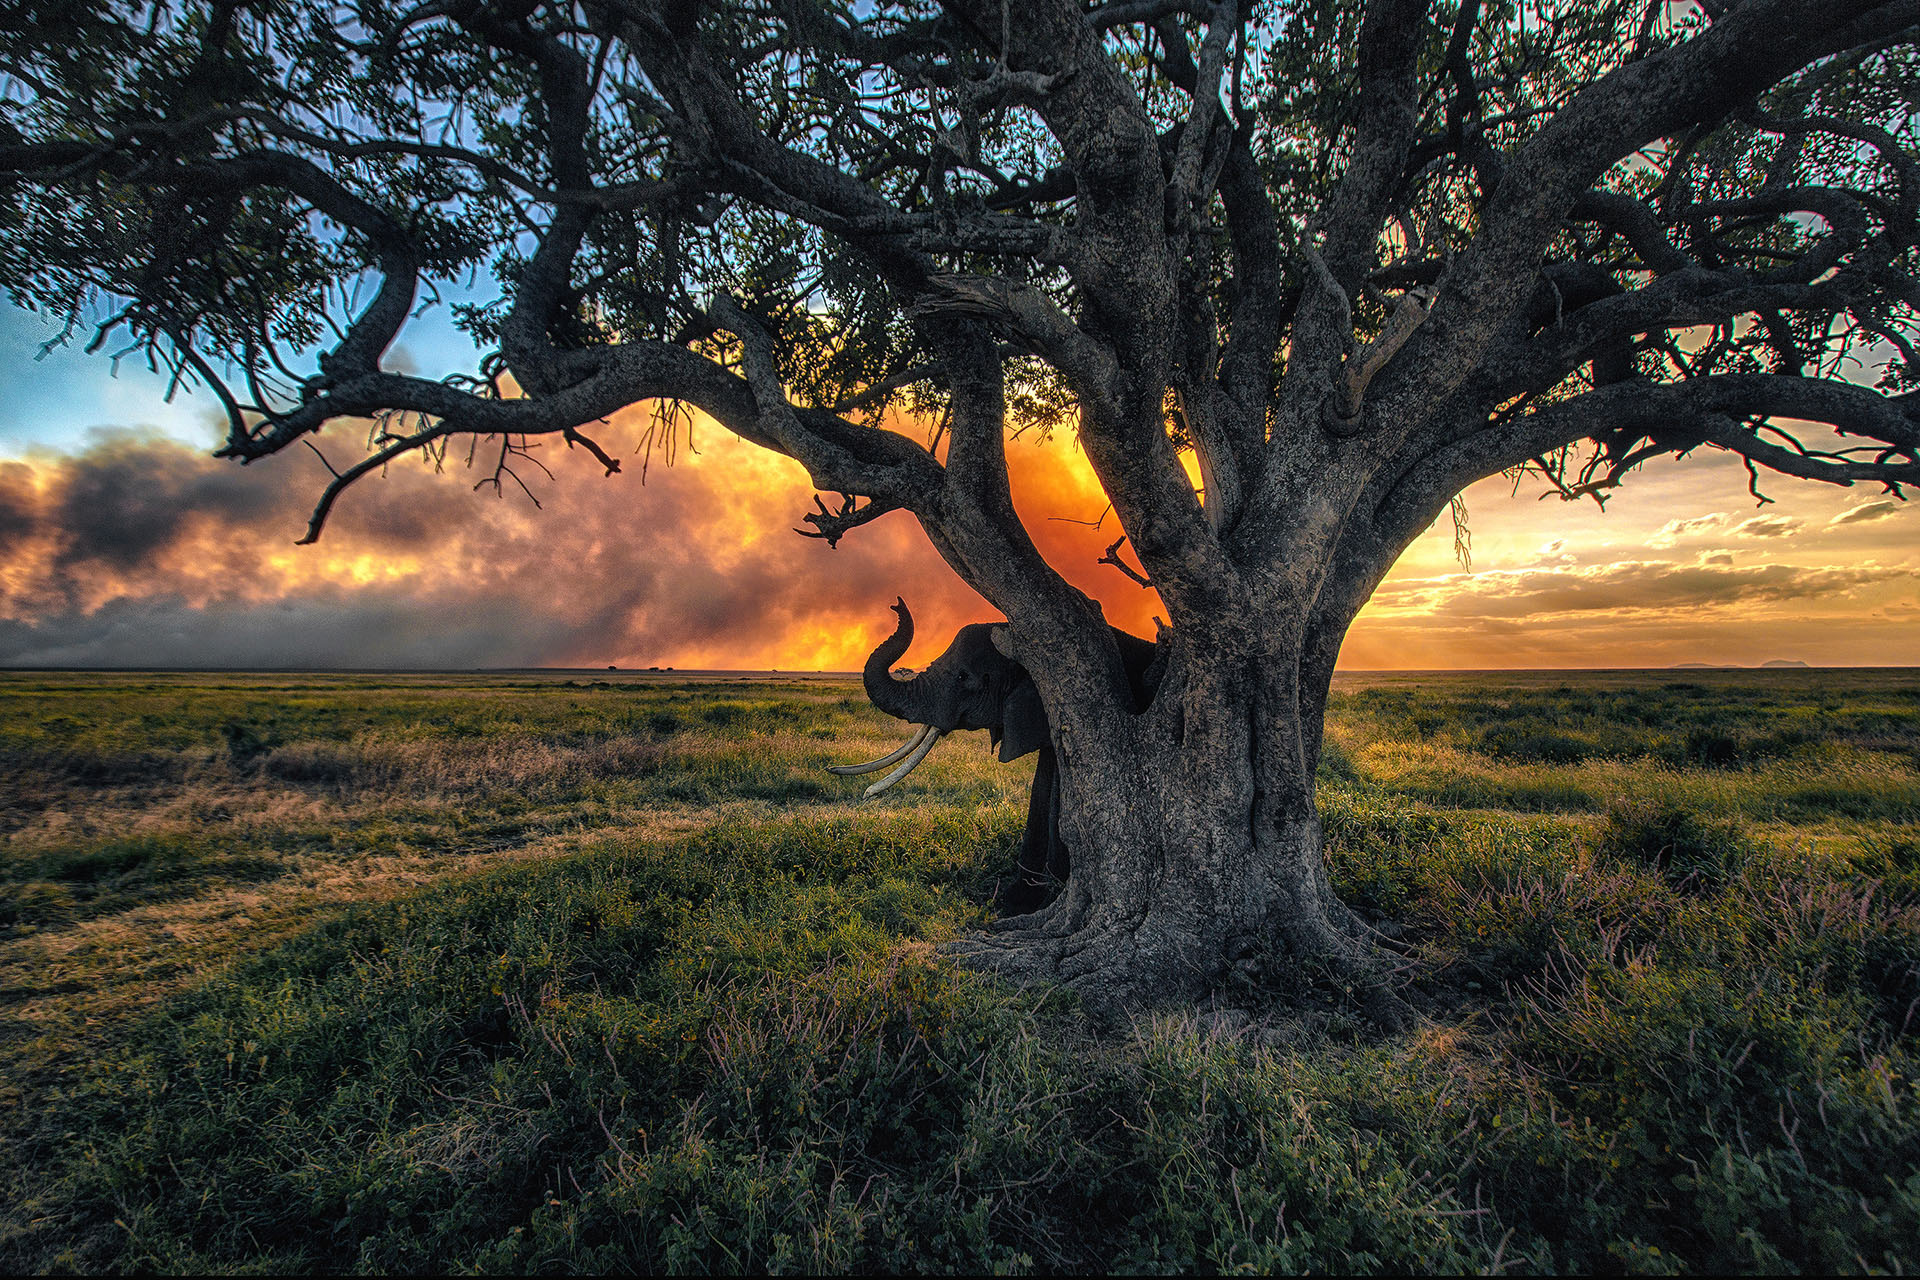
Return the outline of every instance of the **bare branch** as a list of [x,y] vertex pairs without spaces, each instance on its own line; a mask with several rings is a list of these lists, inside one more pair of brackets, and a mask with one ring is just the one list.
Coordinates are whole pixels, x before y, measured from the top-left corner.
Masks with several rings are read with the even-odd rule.
[[[1920,484],[1920,401],[1893,400],[1855,384],[1837,380],[1762,374],[1722,374],[1666,385],[1637,380],[1611,385],[1513,417],[1496,429],[1468,432],[1422,456],[1403,456],[1381,474],[1395,478],[1377,487],[1376,519],[1387,541],[1419,532],[1447,499],[1468,483],[1586,440],[1602,441],[1587,475],[1561,489],[1566,498],[1601,494],[1644,460],[1711,444],[1784,474],[1843,486],[1857,483]],[[1844,434],[1878,441],[1869,459],[1785,447],[1763,439],[1760,428],[1775,418],[1823,423]]]
[[777,442],[781,451],[803,463],[817,486],[839,492],[861,494],[907,506],[916,492],[896,467],[867,463],[836,441],[812,430],[788,399],[776,372],[770,338],[763,327],[730,299],[719,296],[708,306],[715,319],[741,341],[742,366],[755,408],[760,437]]
[[1211,6],[1201,0],[1122,0],[1090,9],[1086,15],[1088,25],[1097,30],[1107,30],[1122,26],[1144,23],[1152,23],[1159,19],[1183,13],[1199,17],[1208,16]]
[[385,466],[390,462],[450,434],[456,429],[451,422],[441,421],[411,435],[396,439],[385,447],[342,472],[335,471],[330,464],[326,464],[335,476],[323,492],[310,517],[306,532],[295,545],[309,545],[317,542],[334,504],[345,490],[362,477]]
[[1096,563],[1111,565],[1116,568],[1142,588],[1151,589],[1153,585],[1152,581],[1144,574],[1136,570],[1118,556],[1119,548],[1129,540],[1123,535],[1108,546],[1102,556],[1097,559]]
[[[1482,359],[1528,291],[1542,256],[1568,214],[1609,165],[1660,138],[1720,120],[1764,89],[1823,55],[1855,46],[1920,18],[1920,0],[1897,0],[1892,4],[1858,0],[1837,6],[1815,0],[1749,0],[1697,37],[1619,67],[1580,92],[1518,151],[1506,169],[1472,245],[1454,260],[1442,280],[1440,302],[1421,348],[1420,376],[1397,380],[1394,394],[1397,410],[1416,415],[1418,407],[1442,402]],[[1803,32],[1807,38],[1787,42],[1776,38],[1783,29]]]
[[[1351,157],[1344,176],[1327,199],[1301,246],[1308,281],[1294,319],[1286,393],[1297,404],[1321,405],[1333,391],[1337,364],[1353,341],[1351,304],[1372,261],[1378,227],[1397,203],[1402,178],[1417,128],[1416,64],[1427,15],[1425,0],[1380,0],[1368,6],[1361,32],[1359,56],[1360,85]],[[1313,245],[1313,232],[1324,233],[1324,244]],[[1322,415],[1315,413],[1306,421],[1317,422]]]
[[613,458],[602,449],[600,445],[576,429],[570,428],[563,431],[563,437],[570,448],[576,444],[585,448],[603,467],[606,475],[612,475],[621,471],[621,465],[618,459]]
[[852,493],[842,493],[842,502],[838,510],[830,510],[817,493],[814,498],[817,511],[804,515],[803,520],[815,527],[811,530],[795,528],[794,531],[804,537],[825,540],[829,548],[837,548],[838,541],[852,530],[900,508],[897,502],[875,500],[862,505]]
[[1355,349],[1343,364],[1336,395],[1329,403],[1332,419],[1327,426],[1337,434],[1346,435],[1362,428],[1365,391],[1369,384],[1403,348],[1429,314],[1431,293],[1416,287],[1404,293],[1397,302],[1384,328],[1374,340]]
[[1188,114],[1177,145],[1170,186],[1182,204],[1181,221],[1190,226],[1201,205],[1211,194],[1210,187],[1201,183],[1202,161],[1221,113],[1219,95],[1228,52],[1236,26],[1233,6],[1229,3],[1213,16],[1203,42]]

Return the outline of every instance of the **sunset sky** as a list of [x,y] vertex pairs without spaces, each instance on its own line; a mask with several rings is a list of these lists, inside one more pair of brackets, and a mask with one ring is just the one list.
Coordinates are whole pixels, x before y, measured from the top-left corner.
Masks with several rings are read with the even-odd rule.
[[[205,394],[163,403],[164,382],[130,357],[115,377],[107,360],[65,349],[36,358],[51,330],[36,317],[0,305],[0,661],[5,666],[623,667],[853,669],[889,627],[896,593],[913,605],[922,638],[906,661],[923,662],[963,623],[995,615],[941,563],[909,516],[895,513],[849,536],[836,551],[792,534],[812,495],[799,466],[736,441],[711,424],[696,430],[696,454],[603,479],[591,459],[556,442],[540,451],[556,479],[527,475],[544,508],[515,493],[476,492],[462,453],[440,474],[413,460],[348,491],[318,547],[293,546],[327,474],[305,449],[245,468],[207,456],[220,430]],[[1342,658],[1345,668],[1636,667],[1797,659],[1816,665],[1920,665],[1920,502],[1903,503],[1874,488],[1839,489],[1775,476],[1762,485],[1775,502],[1757,508],[1736,459],[1706,453],[1645,468],[1601,510],[1539,497],[1539,483],[1490,480],[1470,489],[1471,572],[1458,565],[1446,518],[1408,550],[1352,632]],[[1112,518],[1092,529],[1106,502],[1069,436],[1010,446],[1017,501],[1048,558],[1103,601],[1110,621],[1151,636],[1155,599],[1096,559],[1118,533]],[[630,410],[601,441],[618,455],[635,449],[647,415]],[[472,357],[451,348],[408,353],[423,368]],[[358,443],[335,425],[321,439],[346,459]]]

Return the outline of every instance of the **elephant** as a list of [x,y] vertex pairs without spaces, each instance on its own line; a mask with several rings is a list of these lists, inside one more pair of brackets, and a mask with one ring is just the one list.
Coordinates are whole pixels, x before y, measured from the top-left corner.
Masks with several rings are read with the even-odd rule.
[[[896,630],[874,650],[865,664],[862,683],[876,708],[915,726],[915,733],[895,751],[865,764],[828,767],[836,775],[863,775],[896,766],[864,791],[867,799],[882,794],[919,765],[943,735],[961,730],[987,730],[1003,764],[1038,752],[1017,871],[998,896],[1002,908],[1015,914],[1039,908],[1070,872],[1070,854],[1061,832],[1057,765],[1046,711],[1030,674],[1003,651],[1005,624],[972,624],[961,628],[946,649],[916,678],[896,681],[890,670],[912,642],[915,624],[903,597],[892,607],[899,619]],[[1157,645],[1114,627],[1114,635],[1138,712],[1151,700]]]

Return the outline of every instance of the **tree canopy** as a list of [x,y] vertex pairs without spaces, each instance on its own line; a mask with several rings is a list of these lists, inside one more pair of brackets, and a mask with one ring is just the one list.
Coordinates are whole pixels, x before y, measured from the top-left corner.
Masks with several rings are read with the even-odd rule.
[[[1797,477],[1901,483],[1917,479],[1915,4],[1564,2],[1045,3],[373,3],[24,0],[7,6],[0,163],[8,187],[0,278],[16,297],[212,389],[231,416],[225,456],[256,460],[353,417],[379,426],[315,514],[313,537],[340,487],[398,455],[467,435],[495,437],[505,467],[528,436],[557,433],[590,448],[592,423],[642,398],[698,406],[744,437],[799,459],[836,503],[808,517],[826,538],[900,506],[922,513],[997,450],[956,400],[968,361],[1006,368],[995,429],[1070,421],[1090,436],[1144,395],[1168,445],[1200,450],[1214,527],[1231,527],[1303,458],[1301,435],[1372,436],[1375,474],[1433,492],[1522,466],[1569,494],[1601,494],[1644,459],[1708,445]],[[452,318],[492,353],[468,378],[422,380],[383,363],[408,321],[453,290]],[[1167,455],[1154,441],[1092,451],[1103,480]],[[1168,494],[1112,494],[1136,543]],[[879,411],[900,403],[933,425],[923,441],[887,430]],[[1783,419],[1820,423],[1849,438],[1795,436]]]

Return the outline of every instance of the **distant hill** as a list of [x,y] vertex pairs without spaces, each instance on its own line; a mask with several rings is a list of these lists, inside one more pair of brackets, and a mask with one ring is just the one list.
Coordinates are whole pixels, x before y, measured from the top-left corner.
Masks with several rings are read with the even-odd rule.
[[[1719,664],[1699,662],[1687,662],[1673,665],[1670,669],[1677,670],[1738,670],[1753,669],[1734,664]],[[1808,669],[1810,664],[1800,660],[1774,659],[1760,664],[1760,669]]]

